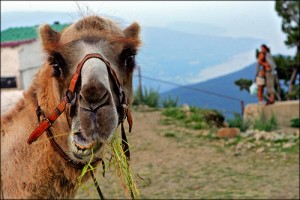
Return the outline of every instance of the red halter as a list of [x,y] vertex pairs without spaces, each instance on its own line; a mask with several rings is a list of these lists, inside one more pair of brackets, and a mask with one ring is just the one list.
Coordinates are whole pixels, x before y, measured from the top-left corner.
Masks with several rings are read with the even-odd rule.
[[[132,118],[130,112],[128,108],[128,103],[126,99],[124,91],[117,77],[115,71],[111,67],[110,63],[106,60],[98,53],[94,53],[90,54],[87,54],[83,59],[78,65],[76,71],[71,79],[69,88],[58,106],[54,110],[49,117],[44,116],[38,127],[32,132],[28,139],[27,143],[30,144],[38,139],[44,131],[45,131],[49,128],[64,111],[67,105],[71,105],[72,102],[67,95],[76,96],[76,93],[74,93],[75,88],[81,73],[81,69],[86,61],[91,58],[97,58],[103,61],[107,67],[109,73],[112,77],[116,86],[116,91],[118,95],[118,104],[117,109],[119,116],[119,123],[122,127],[122,134],[124,150],[125,153],[128,158],[130,157],[125,131],[123,125],[123,123],[126,117],[129,125],[129,132],[131,132],[132,124],[133,123]],[[71,159],[67,156],[57,144],[54,139],[51,139],[51,143],[55,148],[64,158],[70,162]],[[62,151],[63,153],[59,152]]]

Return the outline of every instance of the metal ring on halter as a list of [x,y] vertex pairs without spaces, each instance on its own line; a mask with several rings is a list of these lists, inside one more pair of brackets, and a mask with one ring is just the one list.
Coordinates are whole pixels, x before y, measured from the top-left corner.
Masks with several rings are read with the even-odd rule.
[[75,105],[77,97],[77,93],[75,91],[73,95],[70,90],[69,88],[66,92],[66,95],[65,96],[67,97],[69,104],[70,102],[72,106]]

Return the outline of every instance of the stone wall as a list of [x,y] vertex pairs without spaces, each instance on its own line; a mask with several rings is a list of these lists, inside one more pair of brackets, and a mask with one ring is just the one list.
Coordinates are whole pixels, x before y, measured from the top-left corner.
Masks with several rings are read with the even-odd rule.
[[294,100],[296,101],[291,101],[275,102],[275,104],[265,106],[267,105],[250,104],[246,105],[244,112],[244,119],[248,119],[252,120],[256,118],[258,118],[260,113],[263,113],[266,118],[268,119],[274,114],[277,120],[278,125],[282,127],[289,127],[290,125],[290,120],[294,118],[299,118],[299,100]]

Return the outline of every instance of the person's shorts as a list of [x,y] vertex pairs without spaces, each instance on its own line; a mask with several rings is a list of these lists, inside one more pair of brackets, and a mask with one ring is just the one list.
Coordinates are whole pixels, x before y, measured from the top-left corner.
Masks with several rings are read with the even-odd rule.
[[260,76],[257,76],[256,79],[256,83],[258,86],[262,86],[265,85],[265,78]]

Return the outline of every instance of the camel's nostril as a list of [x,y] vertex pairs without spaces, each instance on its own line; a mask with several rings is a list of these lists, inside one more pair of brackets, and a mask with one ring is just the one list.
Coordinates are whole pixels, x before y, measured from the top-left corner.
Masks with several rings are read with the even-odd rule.
[[99,80],[96,80],[92,78],[89,83],[83,85],[81,90],[80,93],[88,103],[96,103],[98,102],[107,94],[108,90]]
[[104,95],[103,93],[101,100],[100,98],[97,102],[88,102],[81,94],[79,97],[79,103],[80,107],[81,107],[88,110],[94,111],[101,107],[109,104],[109,101],[110,99],[108,91],[106,91]]
[[99,102],[91,103],[90,104],[90,108],[91,106],[92,110],[97,110],[99,108],[109,104],[109,94],[107,90],[106,92],[102,97]]

